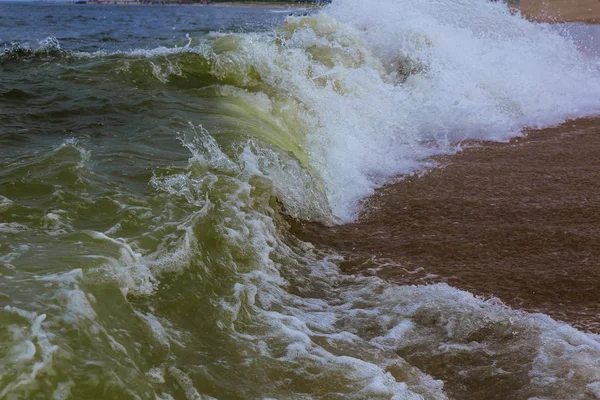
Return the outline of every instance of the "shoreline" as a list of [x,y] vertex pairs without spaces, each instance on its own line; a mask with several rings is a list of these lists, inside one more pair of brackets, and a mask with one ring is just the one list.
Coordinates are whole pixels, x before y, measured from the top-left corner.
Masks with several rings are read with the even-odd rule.
[[557,127],[527,131],[523,137],[513,139],[508,143],[473,142],[470,147],[455,155],[436,157],[439,166],[419,175],[408,176],[384,186],[365,202],[360,218],[357,222],[332,227],[291,221],[292,232],[302,239],[340,253],[345,259],[341,266],[345,273],[377,276],[402,285],[444,283],[486,298],[492,298],[513,308],[544,313],[584,331],[600,333],[600,307],[596,293],[600,280],[600,200],[600,129],[600,117],[567,122]]

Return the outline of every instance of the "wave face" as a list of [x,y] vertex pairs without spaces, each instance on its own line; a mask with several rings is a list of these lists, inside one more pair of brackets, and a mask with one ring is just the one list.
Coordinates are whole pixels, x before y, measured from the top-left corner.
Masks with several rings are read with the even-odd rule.
[[[335,225],[357,218],[361,202],[388,179],[431,166],[430,155],[457,152],[463,139],[505,140],[527,127],[549,126],[571,118],[595,115],[600,109],[599,59],[558,27],[527,22],[501,4],[473,0],[401,1],[336,0],[317,13],[284,19],[278,10],[263,9],[250,15],[273,23],[235,33],[225,31],[147,40],[160,46],[132,49],[114,44],[98,49],[86,42],[81,46],[50,36],[34,49],[25,42],[8,42],[0,60],[8,85],[0,90],[0,236],[2,240],[0,258],[0,398],[80,398],[236,399],[259,398],[297,399],[600,398],[600,337],[578,331],[543,314],[527,314],[444,285],[397,286],[375,278],[342,275],[337,268],[342,257],[297,239],[289,232],[289,218]],[[108,14],[118,31],[145,12],[155,16],[148,21],[177,21],[181,9],[139,8],[134,11],[116,7]],[[42,12],[81,21],[78,30],[106,15],[102,7],[74,8],[54,6]],[[220,12],[246,16],[247,10],[232,8]],[[150,26],[139,28],[138,38],[153,31]]]

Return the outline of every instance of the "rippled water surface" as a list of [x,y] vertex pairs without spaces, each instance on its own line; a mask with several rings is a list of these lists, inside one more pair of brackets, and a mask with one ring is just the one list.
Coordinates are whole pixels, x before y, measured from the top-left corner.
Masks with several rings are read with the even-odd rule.
[[297,239],[289,230],[290,219],[332,225],[355,221],[362,201],[392,177],[432,166],[429,156],[456,152],[462,139],[507,140],[525,128],[550,126],[570,118],[597,115],[600,108],[600,64],[584,27],[564,29],[527,22],[501,4],[477,0],[383,1],[336,0],[321,11],[239,7],[155,7],[0,3],[0,201],[0,398],[109,399],[465,399],[600,399],[600,339],[544,315],[521,312],[446,285],[404,286],[338,272],[341,256]]

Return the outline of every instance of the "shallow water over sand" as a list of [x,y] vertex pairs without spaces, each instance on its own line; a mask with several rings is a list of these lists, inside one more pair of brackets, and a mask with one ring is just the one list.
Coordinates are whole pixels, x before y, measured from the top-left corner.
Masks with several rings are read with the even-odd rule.
[[517,138],[506,144],[468,143],[465,150],[457,155],[438,158],[439,166],[424,173],[404,178],[383,188],[365,204],[362,216],[358,222],[330,228],[305,228],[309,233],[308,240],[330,246],[348,255],[342,269],[347,272],[372,274],[403,284],[417,284],[443,282],[470,292],[497,298],[510,306],[551,315],[581,329],[597,333],[600,328],[598,296],[600,249],[599,244],[600,200],[597,195],[600,179],[598,119],[570,121],[558,127],[529,132],[525,138]]

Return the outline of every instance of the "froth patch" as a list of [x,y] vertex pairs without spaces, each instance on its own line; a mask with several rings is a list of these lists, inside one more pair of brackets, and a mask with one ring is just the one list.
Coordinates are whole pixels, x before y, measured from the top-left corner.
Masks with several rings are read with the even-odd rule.
[[[4,388],[0,391],[0,397],[4,397],[18,389],[23,390],[34,383],[37,375],[50,367],[52,363],[53,354],[57,351],[58,347],[50,342],[50,336],[42,325],[46,318],[46,314],[38,314],[7,305],[3,311],[15,316],[22,321],[18,325],[15,321],[0,331],[2,336],[6,338],[7,330],[11,333],[8,343],[12,346],[10,352],[0,361],[0,382]],[[26,325],[22,326],[23,321]]]

